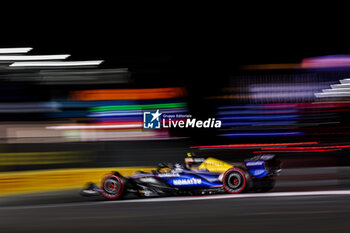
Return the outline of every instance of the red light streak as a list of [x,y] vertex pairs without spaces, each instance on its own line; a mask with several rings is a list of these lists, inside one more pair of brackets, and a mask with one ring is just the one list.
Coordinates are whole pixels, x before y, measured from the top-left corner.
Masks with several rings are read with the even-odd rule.
[[200,146],[192,146],[189,148],[223,148],[227,147],[231,148],[240,147],[252,147],[269,146],[283,146],[300,145],[311,145],[318,144],[318,142],[297,142],[295,143],[283,143],[257,144],[238,144],[220,145]]
[[344,148],[349,148],[350,146],[350,145],[341,145],[339,146],[327,146],[311,147],[294,147],[278,148],[263,148],[260,150],[291,150],[289,149],[298,150],[303,150],[307,149],[305,150],[312,149],[327,149]]
[[[252,152],[255,153],[296,153],[294,152],[298,153],[302,153],[301,152],[305,153],[312,152],[321,152],[334,151],[338,151],[343,149],[325,149],[323,150],[275,150],[263,151],[265,150],[257,151]],[[293,148],[288,148],[291,149]]]

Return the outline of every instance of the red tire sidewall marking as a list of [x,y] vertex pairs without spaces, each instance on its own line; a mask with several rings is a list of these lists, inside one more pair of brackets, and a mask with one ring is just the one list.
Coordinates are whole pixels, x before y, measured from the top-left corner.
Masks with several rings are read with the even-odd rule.
[[[116,199],[118,198],[122,195],[124,187],[123,181],[120,178],[120,177],[110,174],[108,175],[106,175],[102,180],[102,194],[105,198],[112,199]],[[116,195],[112,196],[111,195],[107,195],[105,191],[104,190],[104,183],[106,179],[110,179],[108,178],[113,178],[117,180],[119,184],[118,191],[117,189]]]
[[[243,170],[238,168],[232,168],[228,170],[227,170],[224,175],[223,178],[223,186],[226,191],[231,194],[235,194],[239,193],[243,191],[246,185],[246,178],[245,174]],[[228,191],[230,190],[226,187],[225,183],[225,179],[227,174],[228,173],[232,171],[235,171],[241,174],[241,175],[243,179],[243,183],[242,187],[239,191],[235,192]]]

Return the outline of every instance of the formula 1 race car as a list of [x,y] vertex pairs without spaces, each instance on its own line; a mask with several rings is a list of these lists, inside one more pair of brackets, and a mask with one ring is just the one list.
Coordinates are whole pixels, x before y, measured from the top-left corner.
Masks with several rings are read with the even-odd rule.
[[268,191],[274,187],[275,183],[274,177],[281,172],[281,162],[273,155],[262,155],[256,156],[241,163],[232,164],[210,157],[206,159],[193,157],[189,152],[188,156],[185,160],[186,165],[159,163],[157,169],[150,172],[137,171],[134,175],[127,177],[122,176],[119,172],[113,172],[107,175],[102,179],[100,187],[93,183],[89,183],[86,188],[81,191],[82,196],[90,196],[101,195],[109,199],[116,199],[120,198],[127,193],[133,193],[140,197],[163,196],[186,195],[198,195],[222,193],[229,193],[234,194],[246,191],[264,192]]

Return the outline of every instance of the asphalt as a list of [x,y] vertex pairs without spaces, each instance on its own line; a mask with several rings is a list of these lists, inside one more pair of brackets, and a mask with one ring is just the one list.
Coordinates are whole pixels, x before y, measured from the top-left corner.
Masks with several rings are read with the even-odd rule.
[[130,232],[255,232],[350,232],[350,195],[332,195],[316,196],[308,196],[266,197],[235,198],[176,201],[158,201],[158,199],[143,202],[127,202],[92,200],[67,200],[61,204],[36,204],[31,200],[25,205],[9,205],[0,207],[0,228],[2,232]]
[[[93,197],[87,198],[79,195],[79,190],[71,190],[65,191],[0,197],[0,232],[141,232],[160,232],[164,233],[179,232],[280,232],[350,232],[350,207],[349,168],[331,168],[299,169],[286,169],[278,179],[275,187],[271,192],[264,194],[216,195],[211,196],[189,197],[134,199],[130,196],[125,200],[107,201],[100,197]],[[318,194],[319,190],[330,190],[330,192],[339,192],[335,195]],[[307,195],[297,195],[301,192],[309,191]],[[342,194],[340,190],[347,190],[347,195]]]

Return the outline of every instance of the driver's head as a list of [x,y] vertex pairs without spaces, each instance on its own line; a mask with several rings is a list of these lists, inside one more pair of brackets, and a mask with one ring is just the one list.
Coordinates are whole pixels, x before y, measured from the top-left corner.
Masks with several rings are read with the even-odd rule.
[[196,155],[192,152],[188,152],[190,153],[187,153],[187,157],[185,159],[185,164],[189,166],[193,166],[192,165],[194,161],[194,158],[192,158]]
[[194,152],[188,152],[187,155],[187,157],[195,157],[196,156]]

